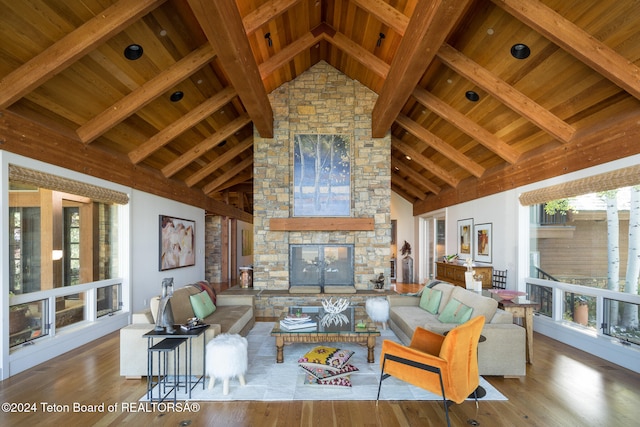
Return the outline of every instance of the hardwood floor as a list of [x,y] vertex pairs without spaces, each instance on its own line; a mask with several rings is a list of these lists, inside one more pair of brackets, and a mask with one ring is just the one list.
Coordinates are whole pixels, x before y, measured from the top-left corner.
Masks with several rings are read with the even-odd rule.
[[[138,405],[137,401],[146,391],[146,380],[127,380],[119,376],[119,333],[114,333],[39,366],[0,382],[0,402],[13,404],[22,413],[0,412],[0,425],[7,426],[35,425],[100,426],[128,423],[138,425],[191,426],[386,426],[446,426],[442,404],[437,402],[381,401],[378,407],[372,402],[307,401],[303,402],[203,402],[198,409],[181,407],[182,411],[173,410],[161,411],[147,404]],[[471,419],[486,427],[503,426],[636,426],[640,417],[640,375],[540,335],[535,334],[535,365],[528,365],[526,377],[508,379],[487,376],[488,381],[509,398],[506,402],[481,402],[477,410],[473,401],[451,406],[450,412],[453,426],[468,426]],[[74,403],[96,406],[97,412],[74,412]]]

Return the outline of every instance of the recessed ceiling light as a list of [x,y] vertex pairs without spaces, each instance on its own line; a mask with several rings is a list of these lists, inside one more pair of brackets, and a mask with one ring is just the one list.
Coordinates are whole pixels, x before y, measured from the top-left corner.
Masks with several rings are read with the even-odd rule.
[[405,158],[410,161],[412,160],[411,156],[407,155],[406,154]]
[[393,168],[396,170],[394,171],[400,171],[400,170],[397,166]]
[[124,51],[124,55],[127,59],[132,60],[136,60],[140,58],[143,54],[143,47],[137,44],[130,44],[132,45],[127,46]]
[[469,100],[473,102],[477,102],[480,98],[480,96],[474,91],[468,91],[465,93],[465,97]]
[[520,43],[516,44],[511,47],[511,54],[514,58],[519,59],[524,59],[528,57],[529,57],[531,52],[529,47],[527,45]]
[[170,95],[170,100],[173,102],[177,102],[183,99],[184,95],[185,94],[181,91],[176,91]]
[[163,29],[159,32],[160,36],[165,37],[167,35],[167,31],[164,29]]

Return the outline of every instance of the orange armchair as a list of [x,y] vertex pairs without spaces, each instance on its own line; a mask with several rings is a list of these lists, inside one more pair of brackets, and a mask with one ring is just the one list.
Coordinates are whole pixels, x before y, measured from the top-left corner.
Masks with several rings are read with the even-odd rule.
[[444,336],[419,327],[415,330],[409,347],[387,340],[383,342],[380,360],[381,366],[381,374],[377,399],[379,398],[382,381],[390,376],[394,377],[442,396],[445,408],[448,426],[450,425],[448,413],[447,399],[457,403],[461,403],[474,392],[479,385],[479,378],[477,358],[477,347],[485,320],[484,316],[478,316],[461,325],[454,328]]

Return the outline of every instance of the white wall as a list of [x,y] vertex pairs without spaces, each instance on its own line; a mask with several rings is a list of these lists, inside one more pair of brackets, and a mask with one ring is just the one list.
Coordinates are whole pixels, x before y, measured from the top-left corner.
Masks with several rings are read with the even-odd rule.
[[[464,203],[452,206],[446,209],[446,254],[452,254],[457,253],[458,227],[457,221],[465,219],[473,219],[473,225],[492,223],[492,233],[491,252],[492,256],[491,265],[496,269],[507,270],[507,287],[515,289],[518,275],[518,215],[519,203],[517,199],[518,192],[514,190],[505,192]],[[481,266],[488,264],[476,263]]]
[[416,252],[418,247],[416,234],[414,228],[413,205],[405,199],[392,191],[391,194],[391,220],[397,220],[396,241],[396,253],[390,256],[395,257],[397,261],[396,268],[396,283],[404,283],[404,279],[402,275],[402,256],[400,250],[405,240],[411,245],[412,251],[411,257],[414,259],[414,283],[417,278],[417,254]]
[[[173,277],[175,290],[186,284],[205,279],[205,258],[204,254],[205,242],[205,214],[204,210],[139,191],[133,189],[130,203],[132,207],[131,238],[132,245],[131,252],[131,290],[132,312],[136,312],[148,307],[150,298],[161,293],[162,278]],[[195,221],[195,239],[196,261],[195,266],[178,268],[164,271],[159,270],[159,215],[165,215]]]

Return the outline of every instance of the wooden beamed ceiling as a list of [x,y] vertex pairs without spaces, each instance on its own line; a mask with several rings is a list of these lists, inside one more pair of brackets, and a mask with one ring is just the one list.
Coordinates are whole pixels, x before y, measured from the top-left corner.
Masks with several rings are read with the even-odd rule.
[[[372,115],[372,138],[391,134],[391,189],[412,203],[418,214],[638,153],[640,151],[640,11],[634,0],[86,0],[79,3],[61,0],[1,1],[0,29],[0,148],[200,207],[211,213],[252,221],[253,203],[253,132],[273,138],[273,113],[267,95],[322,60],[379,94]],[[143,54],[138,60],[126,59],[125,48],[139,44]],[[529,55],[519,60],[510,53],[516,44],[526,45]]]

